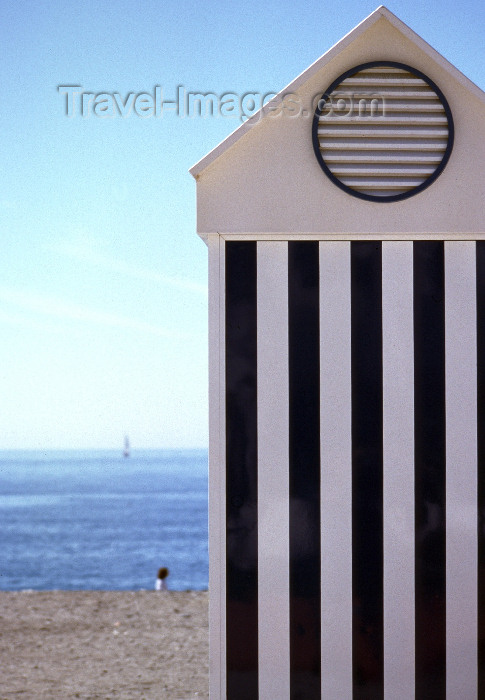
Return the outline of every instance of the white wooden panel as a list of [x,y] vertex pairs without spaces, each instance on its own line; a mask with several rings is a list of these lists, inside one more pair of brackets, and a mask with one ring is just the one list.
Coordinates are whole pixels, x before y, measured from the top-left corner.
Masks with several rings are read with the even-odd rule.
[[322,567],[321,578],[322,682],[322,697],[326,700],[339,700],[352,697],[352,462],[351,439],[351,327],[350,304],[350,242],[325,242],[320,244],[320,263],[321,425],[321,531]]
[[383,494],[384,520],[384,684],[386,700],[405,700],[414,698],[415,684],[414,649],[414,396],[413,299],[413,242],[383,242],[382,249],[383,397]]
[[474,242],[446,242],[445,247],[445,307],[446,339],[446,414],[447,436],[446,461],[446,558],[447,700],[472,700],[477,697],[477,462],[476,319],[476,275]]
[[209,552],[210,556],[209,579],[209,615],[210,619],[209,640],[210,653],[209,666],[210,697],[214,700],[222,700],[225,696],[226,677],[225,632],[225,474],[225,414],[221,409],[225,400],[225,373],[224,286],[225,282],[224,267],[225,258],[224,254],[225,244],[219,237],[210,235],[208,240],[209,258]]
[[290,678],[289,607],[289,424],[288,403],[289,399],[288,380],[288,246],[286,242],[258,242],[257,247],[258,383],[258,542],[259,670],[259,700],[289,700]]

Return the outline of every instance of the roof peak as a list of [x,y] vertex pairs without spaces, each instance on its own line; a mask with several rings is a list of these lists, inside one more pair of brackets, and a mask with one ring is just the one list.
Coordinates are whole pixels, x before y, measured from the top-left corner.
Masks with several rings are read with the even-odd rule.
[[485,93],[435,49],[423,39],[384,5],[380,5],[329,49],[251,117],[244,122],[197,163],[188,170],[195,178],[223,153],[230,148],[246,133],[261,121],[281,99],[282,95],[295,92],[335,57],[366,32],[378,21],[382,18],[386,19],[390,24],[432,59],[436,63],[451,74],[454,78],[485,104]]

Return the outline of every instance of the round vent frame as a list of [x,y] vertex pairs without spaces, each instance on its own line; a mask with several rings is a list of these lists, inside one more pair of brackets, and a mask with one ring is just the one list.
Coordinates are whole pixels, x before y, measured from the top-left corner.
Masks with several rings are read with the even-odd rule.
[[[447,164],[452,152],[454,141],[454,123],[450,107],[442,91],[430,78],[420,71],[406,64],[387,60],[382,60],[364,63],[356,66],[343,73],[335,80],[331,84],[319,99],[313,119],[312,128],[312,138],[315,155],[321,167],[330,180],[342,190],[355,197],[372,202],[387,203],[400,201],[418,194],[431,185],[443,171]],[[378,68],[383,69],[395,69],[395,72],[403,71],[425,83],[434,93],[434,97],[438,99],[443,109],[447,124],[447,130],[446,145],[443,151],[436,150],[438,154],[442,152],[441,160],[437,163],[437,155],[427,157],[431,161],[436,162],[436,168],[417,184],[410,186],[402,180],[407,189],[396,194],[375,194],[365,190],[373,190],[372,186],[355,189],[356,185],[351,185],[344,183],[325,161],[325,145],[322,149],[321,139],[326,136],[325,127],[325,110],[328,102],[336,89],[345,90],[344,81],[350,78],[355,78],[357,73],[364,71]],[[354,170],[360,160],[365,159],[365,168],[378,162],[379,155],[372,161],[372,147],[364,146],[367,150],[366,156],[360,156],[352,157],[352,148],[344,147],[350,155],[345,154],[345,163],[340,165],[345,171],[345,165],[354,162]],[[356,143],[355,151],[362,151],[359,147],[364,141],[379,133],[379,127],[387,125],[360,121],[359,125],[365,128],[360,134],[360,141]],[[395,148],[386,148],[384,139],[379,143],[378,151],[382,156],[392,151],[398,152],[402,149],[411,151],[408,145],[402,146],[397,145],[400,133],[406,137],[402,130],[402,125],[395,127],[393,136]],[[399,171],[390,169],[386,171],[386,167],[394,164],[393,159],[388,156],[381,165],[384,172],[393,177],[405,177],[406,169]],[[345,116],[340,118],[340,125],[344,127],[341,131],[334,130],[332,137],[338,136],[341,144],[348,130],[349,122],[345,123]],[[417,155],[418,163],[413,163],[412,157],[405,158],[405,166],[423,167]],[[411,103],[403,106],[403,113],[412,115],[412,109],[408,109]],[[382,179],[384,189],[391,189],[392,186],[386,186],[386,180]],[[399,161],[404,159],[397,154],[394,160]],[[420,152],[419,145],[411,152]],[[373,177],[372,167],[368,171],[370,177]],[[424,119],[421,125],[428,128]],[[365,90],[363,94],[370,94],[369,90]],[[338,167],[333,166],[334,171],[338,172]],[[359,172],[358,180],[364,170]],[[350,139],[355,137],[351,136],[346,137]],[[423,132],[425,137],[428,132]],[[433,138],[433,133],[429,135]],[[411,144],[411,140],[406,143]],[[338,157],[333,159],[338,161]]]

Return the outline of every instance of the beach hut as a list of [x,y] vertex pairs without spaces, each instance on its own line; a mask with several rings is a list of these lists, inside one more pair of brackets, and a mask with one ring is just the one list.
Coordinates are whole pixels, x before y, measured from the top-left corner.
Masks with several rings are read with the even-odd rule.
[[197,227],[209,250],[210,380],[210,684],[212,700],[361,699],[472,699],[485,696],[485,527],[485,114],[485,93],[386,8],[381,6],[191,169],[197,183]]

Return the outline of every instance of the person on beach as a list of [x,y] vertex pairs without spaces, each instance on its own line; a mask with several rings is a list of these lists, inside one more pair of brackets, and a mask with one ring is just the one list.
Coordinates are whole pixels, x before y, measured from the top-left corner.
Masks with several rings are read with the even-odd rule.
[[168,589],[166,579],[169,575],[169,571],[167,567],[163,567],[158,570],[157,578],[155,586],[155,590],[160,591],[167,591]]

